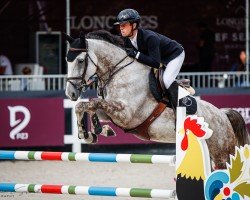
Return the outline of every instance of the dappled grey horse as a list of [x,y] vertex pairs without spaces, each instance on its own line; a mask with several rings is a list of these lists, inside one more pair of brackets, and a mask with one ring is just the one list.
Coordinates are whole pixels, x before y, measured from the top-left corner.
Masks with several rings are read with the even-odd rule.
[[[92,99],[88,102],[79,102],[76,106],[76,112],[78,124],[79,137],[84,139],[88,143],[96,142],[98,134],[108,135],[109,127],[100,128],[98,116],[103,119],[110,120],[115,124],[125,130],[137,127],[144,122],[156,107],[159,104],[152,94],[149,87],[149,75],[151,68],[142,64],[127,56],[123,48],[121,39],[104,31],[95,31],[85,36],[81,34],[80,38],[74,39],[67,35],[67,39],[70,44],[70,48],[67,54],[68,70],[68,74],[66,90],[66,94],[71,100],[75,101],[78,99],[83,88],[90,86],[97,76],[98,84],[99,98]],[[222,110],[205,101],[197,99],[197,110],[196,115],[203,117],[213,131],[213,136],[206,141],[213,161],[218,168],[224,168],[230,154],[234,154],[235,146],[249,143],[249,137],[244,120],[239,113],[230,109]],[[146,138],[139,134],[135,134],[138,138],[167,143],[174,143],[176,139],[175,126],[175,114],[172,108],[166,107],[162,113],[153,121],[147,129],[148,137]],[[87,132],[82,122],[83,115],[86,111],[91,116],[95,129]]]

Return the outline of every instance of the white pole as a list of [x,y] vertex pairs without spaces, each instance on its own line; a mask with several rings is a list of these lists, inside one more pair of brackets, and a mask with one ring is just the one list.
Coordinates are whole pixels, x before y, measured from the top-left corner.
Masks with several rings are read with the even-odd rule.
[[245,8],[246,12],[245,20],[246,26],[245,25],[246,29],[245,32],[246,30],[246,72],[247,76],[246,80],[247,82],[247,86],[249,86],[249,0],[246,0],[246,10]]
[[[66,0],[66,34],[69,35],[70,35],[70,0]],[[69,48],[69,43],[67,41],[67,52]]]

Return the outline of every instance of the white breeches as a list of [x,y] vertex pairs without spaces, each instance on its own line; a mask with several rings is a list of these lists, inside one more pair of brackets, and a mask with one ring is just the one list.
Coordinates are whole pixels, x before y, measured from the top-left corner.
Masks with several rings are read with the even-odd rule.
[[166,88],[168,89],[172,83],[173,83],[177,76],[180,70],[184,60],[185,56],[185,52],[183,51],[179,56],[169,62],[166,66],[166,68],[163,74],[163,80]]

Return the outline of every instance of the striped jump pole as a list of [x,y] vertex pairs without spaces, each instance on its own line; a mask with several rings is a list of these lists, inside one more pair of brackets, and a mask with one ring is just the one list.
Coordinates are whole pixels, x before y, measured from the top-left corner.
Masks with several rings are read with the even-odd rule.
[[0,160],[29,160],[33,161],[35,160],[66,161],[75,161],[98,162],[102,162],[125,163],[137,163],[160,164],[168,164],[173,166],[175,165],[176,157],[175,155],[158,155],[136,154],[124,154],[102,153],[80,153],[58,152],[50,152],[28,151],[6,151],[0,150]]
[[159,198],[168,199],[173,198],[177,195],[175,190],[151,189],[133,188],[102,187],[84,186],[57,185],[49,185],[27,184],[4,183],[3,183],[0,183],[0,192],[13,192],[22,193],[26,192],[31,193],[38,193],[61,194],[83,195],[106,196],[127,197],[131,197],[154,198]]

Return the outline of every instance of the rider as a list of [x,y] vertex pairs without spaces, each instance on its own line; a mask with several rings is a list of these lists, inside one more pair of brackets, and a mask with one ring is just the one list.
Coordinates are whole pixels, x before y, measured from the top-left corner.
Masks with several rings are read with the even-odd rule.
[[163,64],[166,68],[163,75],[163,81],[169,95],[171,103],[172,103],[175,109],[177,105],[178,84],[175,80],[180,70],[184,60],[185,54],[183,47],[178,43],[176,41],[169,38],[153,31],[144,29],[139,27],[140,23],[140,15],[136,10],[132,9],[125,9],[120,12],[117,17],[117,22],[114,24],[119,26],[121,34],[124,38],[127,55],[138,60],[140,62],[154,68],[159,68]]

